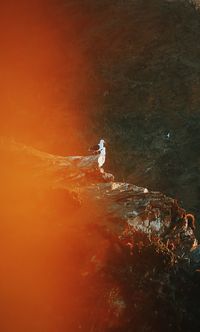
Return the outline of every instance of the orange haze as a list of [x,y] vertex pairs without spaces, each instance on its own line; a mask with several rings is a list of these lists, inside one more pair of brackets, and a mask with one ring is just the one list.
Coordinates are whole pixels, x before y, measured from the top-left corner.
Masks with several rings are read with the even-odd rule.
[[68,5],[64,6],[62,1],[40,1],[36,0],[30,1],[4,1],[0,6],[1,52],[1,69],[0,88],[2,93],[1,102],[1,134],[14,137],[18,140],[52,151],[70,153],[81,150],[83,143],[81,134],[77,131],[85,126],[81,113],[85,113],[92,88],[87,80],[91,71],[90,61],[81,48],[77,35],[82,30],[82,24],[87,24],[87,15],[83,18],[78,9],[75,16]]
[[[5,163],[1,171],[2,180],[0,193],[1,201],[0,251],[1,255],[0,288],[1,297],[0,304],[0,332],[56,332],[77,331],[78,327],[77,312],[81,312],[83,304],[79,300],[79,290],[84,288],[87,294],[87,281],[81,277],[81,273],[87,273],[84,267],[84,261],[91,258],[92,252],[91,248],[96,246],[95,238],[91,238],[91,243],[84,243],[84,212],[78,212],[74,217],[74,212],[78,208],[69,200],[63,200],[58,197],[58,202],[49,193],[42,189],[43,184],[38,182],[29,174],[29,170],[20,170],[22,160],[11,160],[5,156]],[[91,70],[89,59],[81,50],[76,38],[76,32],[82,28],[81,24],[75,20],[68,7],[59,7],[59,1],[15,1],[4,0],[0,5],[1,55],[0,61],[1,71],[0,85],[1,95],[0,105],[1,109],[0,129],[1,135],[11,137],[28,145],[32,145],[46,151],[73,153],[81,150],[83,143],[82,136],[77,134],[79,129],[85,126],[81,112],[87,105],[87,100],[92,90],[88,81],[88,74]]]

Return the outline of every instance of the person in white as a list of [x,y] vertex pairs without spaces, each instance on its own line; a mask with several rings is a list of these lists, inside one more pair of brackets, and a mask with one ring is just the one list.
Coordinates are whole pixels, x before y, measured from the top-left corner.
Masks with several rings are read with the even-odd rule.
[[105,141],[102,139],[101,139],[98,145],[99,145],[99,149],[98,152],[100,153],[98,159],[98,163],[100,169],[104,164],[106,159],[106,152]]
[[91,152],[94,154],[98,154],[99,155],[98,160],[98,164],[100,169],[101,168],[105,162],[106,154],[105,142],[104,139],[101,139],[99,143],[96,145],[90,147],[89,150]]

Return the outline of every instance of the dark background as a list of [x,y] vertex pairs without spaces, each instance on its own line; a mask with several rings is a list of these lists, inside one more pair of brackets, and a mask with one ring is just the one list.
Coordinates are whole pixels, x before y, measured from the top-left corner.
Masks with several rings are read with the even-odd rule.
[[[69,154],[87,154],[88,146],[97,142],[102,136],[108,142],[108,155],[105,169],[113,173],[118,180],[130,182],[161,191],[178,199],[187,210],[199,214],[200,183],[199,167],[200,127],[200,15],[197,7],[189,1],[139,0],[68,0],[44,1],[1,1],[1,68],[0,87],[2,96],[0,100],[1,118],[0,129],[2,135],[12,137],[18,141],[52,153]],[[166,139],[169,132],[171,139]]]

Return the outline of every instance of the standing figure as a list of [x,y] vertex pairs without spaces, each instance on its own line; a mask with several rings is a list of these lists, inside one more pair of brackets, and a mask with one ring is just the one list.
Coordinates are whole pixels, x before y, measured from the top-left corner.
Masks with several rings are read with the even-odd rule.
[[94,154],[99,154],[98,161],[99,168],[101,168],[105,162],[106,156],[106,150],[105,143],[104,139],[101,139],[99,143],[100,144],[95,145],[91,147],[90,147],[89,151],[90,151]]
[[101,168],[105,162],[106,156],[106,152],[105,141],[102,139],[101,138],[99,145],[99,150],[100,154],[98,160],[99,168]]

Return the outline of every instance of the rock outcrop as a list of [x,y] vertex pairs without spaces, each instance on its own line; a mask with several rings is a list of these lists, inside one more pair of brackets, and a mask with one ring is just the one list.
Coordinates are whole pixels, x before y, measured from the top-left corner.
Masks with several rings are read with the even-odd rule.
[[180,221],[184,210],[179,207],[174,199],[170,198],[159,192],[150,191],[146,188],[139,187],[135,185],[127,183],[116,182],[113,175],[105,172],[98,167],[98,155],[82,156],[71,156],[65,157],[42,152],[36,149],[2,138],[0,143],[1,155],[5,155],[14,160],[14,164],[20,174],[22,171],[24,177],[24,170],[28,171],[27,177],[33,178],[42,188],[46,187],[55,190],[61,189],[77,195],[83,206],[88,204],[96,206],[96,217],[105,219],[108,224],[114,224],[117,229],[118,224],[130,225],[133,230],[146,235],[147,237],[158,238],[176,254],[181,257],[195,258],[190,260],[195,262],[195,267],[198,260],[197,256],[199,251],[193,228],[183,218],[181,222]]
[[[0,139],[1,164],[1,188],[0,193],[1,207],[0,214],[1,218],[2,252],[3,253],[1,278],[4,285],[15,285],[17,297],[5,291],[3,297],[9,304],[2,319],[8,331],[23,330],[23,326],[30,327],[31,319],[28,314],[24,322],[24,310],[25,304],[34,316],[34,323],[43,324],[48,332],[49,321],[62,331],[87,331],[105,332],[132,331],[134,326],[135,331],[168,332],[174,327],[180,331],[195,331],[199,329],[199,308],[198,304],[200,255],[192,224],[183,217],[184,211],[175,200],[159,192],[155,192],[132,184],[117,182],[112,175],[98,168],[97,156],[78,156],[64,157],[42,152],[7,139]],[[22,302],[21,308],[16,307],[16,298]],[[31,298],[33,292],[40,295],[35,299]],[[28,286],[24,289],[24,282],[20,284],[23,279]],[[38,331],[34,324],[31,331]],[[19,317],[16,321],[15,314],[16,309]],[[60,304],[55,308],[56,300]]]

